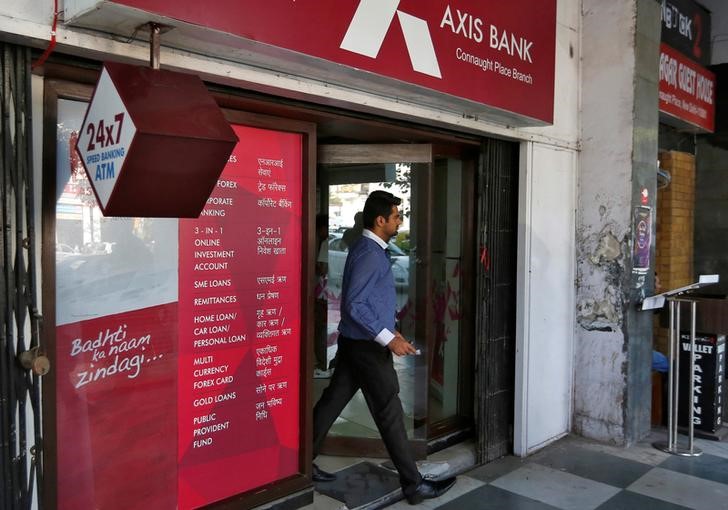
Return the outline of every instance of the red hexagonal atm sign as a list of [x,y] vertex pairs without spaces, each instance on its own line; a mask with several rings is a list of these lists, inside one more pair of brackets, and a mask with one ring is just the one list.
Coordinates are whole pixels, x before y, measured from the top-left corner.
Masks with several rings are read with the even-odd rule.
[[77,149],[86,167],[87,173],[102,211],[106,210],[110,198],[124,165],[125,160],[136,131],[135,125],[105,67],[99,80],[92,101],[89,106],[82,129],[79,135]]
[[80,156],[102,212],[105,216],[197,218],[204,207],[238,139],[224,115],[200,78],[194,75],[119,63],[107,62],[103,68],[84,119],[76,148]]

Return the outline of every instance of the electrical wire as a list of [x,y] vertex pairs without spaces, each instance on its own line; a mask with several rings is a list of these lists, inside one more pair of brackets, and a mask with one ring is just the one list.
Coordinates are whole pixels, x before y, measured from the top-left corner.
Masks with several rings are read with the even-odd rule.
[[50,41],[46,49],[42,55],[31,65],[31,69],[34,69],[40,66],[42,66],[53,51],[56,45],[56,36],[57,22],[59,13],[58,8],[58,0],[54,0],[54,4],[53,17]]

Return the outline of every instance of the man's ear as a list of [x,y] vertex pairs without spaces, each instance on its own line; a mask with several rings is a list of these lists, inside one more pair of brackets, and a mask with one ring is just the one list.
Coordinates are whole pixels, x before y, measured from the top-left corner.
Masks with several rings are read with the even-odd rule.
[[376,217],[375,222],[376,225],[381,227],[387,223],[387,219],[383,216],[382,217],[381,215]]

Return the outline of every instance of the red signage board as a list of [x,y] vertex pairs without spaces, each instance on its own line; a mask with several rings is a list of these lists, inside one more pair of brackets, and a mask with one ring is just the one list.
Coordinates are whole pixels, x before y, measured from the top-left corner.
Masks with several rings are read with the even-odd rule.
[[704,132],[714,132],[715,114],[716,80],[713,73],[683,55],[666,44],[662,42],[660,60],[659,103],[660,112],[664,113],[670,116],[672,120]]
[[329,61],[509,112],[545,123],[553,122],[556,13],[556,0],[429,0],[319,0],[315,2],[280,0],[238,2],[230,0],[211,2],[181,2],[174,0],[113,0],[113,2],[188,23],[235,35],[252,41]]
[[228,164],[199,219],[180,222],[179,250],[180,256],[178,413],[179,509],[195,508],[298,473],[299,418],[301,241],[301,176],[302,140],[300,135],[236,126],[232,126],[239,139]]
[[62,325],[56,328],[56,360],[55,364],[57,401],[57,508],[63,510],[86,508],[139,508],[142,502],[149,508],[175,508],[176,469],[175,454],[176,414],[177,305],[172,303]]
[[139,217],[198,217],[232,149],[237,141],[222,113],[200,78],[194,75],[112,62],[107,62],[102,70],[80,131],[76,148],[104,216]]
[[[56,253],[57,290],[56,369],[58,457],[58,508],[130,508],[187,509],[198,508],[300,473],[300,392],[302,221],[302,135],[232,125],[239,139],[198,220],[100,218],[97,226],[66,222],[57,235],[66,251]],[[97,228],[100,238],[75,249],[72,245],[85,230]],[[99,216],[96,205],[64,193],[63,201],[77,200],[80,207],[94,209],[83,216]]]

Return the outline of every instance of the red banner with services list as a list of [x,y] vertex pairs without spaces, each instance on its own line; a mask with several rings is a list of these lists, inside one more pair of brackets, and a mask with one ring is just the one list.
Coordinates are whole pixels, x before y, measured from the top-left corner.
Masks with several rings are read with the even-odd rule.
[[199,219],[180,221],[180,248],[178,430],[179,494],[180,508],[194,508],[298,473],[301,246],[301,135],[233,126],[240,141]]

